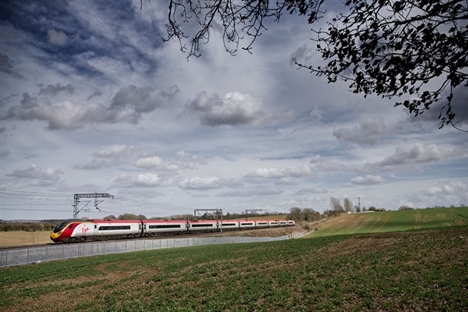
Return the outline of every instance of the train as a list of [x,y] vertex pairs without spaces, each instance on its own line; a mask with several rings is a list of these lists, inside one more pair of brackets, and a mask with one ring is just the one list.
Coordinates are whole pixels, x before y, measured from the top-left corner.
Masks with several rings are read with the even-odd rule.
[[57,225],[52,231],[50,235],[51,240],[55,243],[71,243],[100,240],[105,240],[123,238],[134,238],[149,237],[157,235],[178,234],[189,234],[203,232],[213,232],[231,230],[240,230],[296,226],[295,220],[200,220],[196,221],[184,220],[116,220],[94,219],[89,221],[77,220],[66,220]]

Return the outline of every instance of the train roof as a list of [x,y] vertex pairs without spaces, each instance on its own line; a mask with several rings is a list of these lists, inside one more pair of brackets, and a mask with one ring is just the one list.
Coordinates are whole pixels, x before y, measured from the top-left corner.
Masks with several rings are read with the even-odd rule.
[[98,219],[93,219],[92,222],[97,223],[141,223],[141,220],[116,220]]
[[187,220],[142,220],[143,223],[160,223],[171,224],[178,223],[176,224],[185,223],[183,224],[187,223]]

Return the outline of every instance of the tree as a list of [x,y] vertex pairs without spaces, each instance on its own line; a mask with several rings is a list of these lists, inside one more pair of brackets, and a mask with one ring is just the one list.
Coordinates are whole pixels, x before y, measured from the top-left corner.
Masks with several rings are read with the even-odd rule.
[[353,203],[349,198],[345,198],[343,203],[344,207],[344,210],[347,212],[351,212],[353,209]]
[[293,207],[291,208],[289,213],[286,217],[287,219],[291,219],[296,221],[300,221],[302,218],[301,213],[301,209],[297,207]]
[[302,211],[303,219],[308,222],[311,222],[319,220],[321,219],[320,213],[311,208],[303,208]]
[[118,219],[121,220],[146,220],[147,218],[143,215],[137,215],[129,213],[124,213],[126,214],[119,215]]
[[[339,79],[350,82],[349,88],[354,93],[360,93],[366,96],[372,94],[391,99],[405,97],[404,101],[396,101],[395,106],[405,106],[412,115],[417,116],[434,106],[441,105],[439,109],[440,129],[448,123],[460,130],[454,117],[467,107],[463,102],[456,112],[452,105],[456,87],[468,87],[468,24],[468,3],[464,0],[415,0],[411,1],[395,0],[346,0],[343,4],[342,12],[329,21],[327,29],[311,29],[316,35],[317,51],[326,62],[323,66],[304,64],[294,60],[300,68],[306,68],[317,75],[326,77],[331,84]],[[200,42],[209,43],[211,29],[222,28],[224,46],[229,54],[236,55],[241,40],[248,37],[247,44],[241,48],[250,52],[255,41],[266,29],[267,20],[278,22],[284,13],[296,14],[307,17],[307,23],[312,24],[325,16],[322,6],[325,0],[285,0],[281,1],[259,0],[170,0],[168,13],[167,36],[165,40],[177,39],[182,51],[188,53],[188,57],[201,55]],[[185,44],[187,39],[190,43],[190,48]]]
[[332,197],[330,199],[330,204],[332,208],[332,210],[339,213],[344,212],[343,206],[340,204],[340,200],[338,198]]

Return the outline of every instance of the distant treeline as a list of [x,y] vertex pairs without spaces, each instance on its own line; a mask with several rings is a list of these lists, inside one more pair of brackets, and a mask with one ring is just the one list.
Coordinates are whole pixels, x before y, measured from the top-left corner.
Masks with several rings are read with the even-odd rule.
[[38,222],[34,223],[20,222],[4,222],[4,221],[0,223],[0,232],[17,231],[25,231],[29,232],[44,231],[52,231],[53,229],[57,224],[58,223],[48,223]]
[[[348,206],[352,207],[345,199],[343,207],[336,198],[331,198],[331,209],[321,213],[311,208],[300,208],[296,207],[290,208],[289,214],[276,212],[270,213],[263,213],[261,214],[251,213],[247,215],[244,213],[229,213],[223,214],[222,219],[242,219],[247,217],[262,216],[269,216],[286,215],[286,219],[293,220],[297,222],[312,222],[329,217],[337,216],[343,213],[366,212],[366,211],[379,212],[387,211],[383,208],[375,208],[373,205],[368,208],[364,207],[362,209],[355,207],[348,209]],[[29,222],[7,221],[0,219],[0,232],[13,231],[26,231],[30,232],[41,231],[52,231],[56,225],[63,221],[54,219],[42,220],[38,222]],[[155,220],[219,220],[221,217],[219,213],[209,213],[207,212],[202,215],[196,216],[189,214],[174,215],[167,217],[154,217],[148,219]],[[127,213],[118,216],[110,215],[102,218],[106,220],[147,220],[148,218],[144,215],[139,215]],[[449,207],[439,206],[423,208],[415,208],[406,206],[402,206],[397,210],[413,210],[422,209],[445,208],[456,208],[452,205]],[[82,218],[83,222],[90,219]],[[465,207],[465,205],[460,205],[460,207]]]
[[[186,214],[174,215],[167,217],[154,217],[148,219],[155,220],[208,220],[217,220],[221,219],[220,213],[209,213],[207,212],[201,215],[195,216],[190,214]],[[113,215],[106,216],[104,219],[109,220],[147,220],[146,216],[142,215],[128,214],[122,214],[117,217]],[[240,219],[248,217],[260,216],[254,213],[246,215],[245,213],[227,213],[222,215],[222,219]],[[261,216],[284,215],[286,213],[262,213]]]

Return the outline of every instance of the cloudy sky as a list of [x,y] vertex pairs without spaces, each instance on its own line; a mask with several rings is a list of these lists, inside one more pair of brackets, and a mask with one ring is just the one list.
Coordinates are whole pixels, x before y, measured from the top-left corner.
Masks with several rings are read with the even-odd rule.
[[[438,110],[431,110],[414,119],[401,107],[393,108],[394,101],[352,94],[344,82],[330,84],[324,79],[297,68],[291,60],[294,56],[311,64],[320,62],[306,19],[286,15],[280,24],[270,24],[267,31],[255,42],[252,55],[241,50],[235,57],[226,53],[216,27],[212,31],[210,44],[202,46],[202,57],[187,60],[176,41],[164,43],[167,3],[163,0],[144,2],[142,10],[138,0],[100,1],[1,1],[0,13],[0,219],[26,219],[71,218],[74,193],[111,193],[115,199],[105,199],[98,212],[90,202],[90,211],[82,211],[79,217],[100,218],[111,214],[136,213],[149,217],[191,213],[196,209],[223,209],[224,214],[259,208],[269,212],[288,212],[291,207],[312,208],[321,212],[330,208],[330,197],[349,198],[356,204],[394,210],[401,206],[426,207],[468,204],[468,135],[447,126],[439,130]],[[459,126],[468,126],[466,108],[467,92],[459,92],[458,102],[464,103]]]

